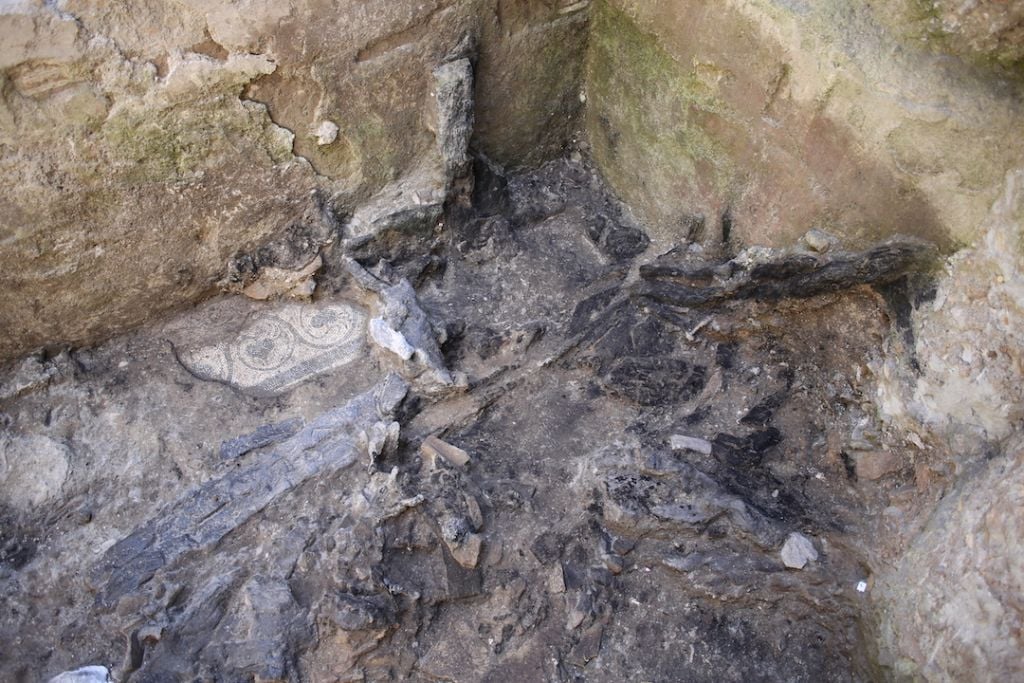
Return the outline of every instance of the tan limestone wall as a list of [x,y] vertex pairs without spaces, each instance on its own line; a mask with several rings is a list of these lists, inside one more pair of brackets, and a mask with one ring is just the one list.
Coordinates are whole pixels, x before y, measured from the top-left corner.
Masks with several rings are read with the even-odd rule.
[[1024,566],[1020,561],[1024,524],[1020,511],[1024,501],[1024,451],[1019,440],[978,472],[973,472],[941,502],[925,530],[915,539],[894,570],[876,582],[882,650],[880,659],[890,680],[913,681],[973,681],[1020,680],[1024,675],[1024,606],[1020,598],[1024,585]]
[[1003,194],[994,202],[975,246],[953,255],[944,265],[934,298],[913,312],[915,370],[898,356],[889,356],[879,371],[879,417],[922,435],[937,446],[920,453],[921,468],[947,472],[954,483],[928,521],[923,533],[913,540],[894,566],[881,568],[875,590],[876,624],[880,661],[889,675],[900,680],[1017,680],[1024,672],[1024,606],[1018,597],[1024,593],[1024,574],[1021,570],[1020,528],[1024,519],[1024,463],[1021,436],[1024,424],[1024,168],[1006,174]]
[[578,91],[587,13],[558,0],[290,0],[147,0],[122,4],[95,0],[15,0],[0,4],[0,327],[0,362],[47,344],[88,343],[214,291],[233,253],[249,251],[292,228],[329,235],[331,213],[342,217],[385,185],[415,171],[437,146],[433,130],[433,71],[467,36],[476,41],[477,92],[478,147],[504,162],[536,163],[558,153],[578,128]]
[[[654,227],[655,247],[666,248],[695,237],[707,244],[721,241],[720,215],[732,214],[732,248],[750,244],[791,245],[810,227],[823,227],[849,244],[862,244],[896,233],[916,234],[939,243],[948,257],[937,267],[934,299],[920,302],[911,315],[913,338],[908,349],[901,331],[879,352],[877,418],[906,430],[921,443],[920,472],[947,472],[944,484],[920,478],[917,502],[923,533],[907,519],[905,552],[894,561],[872,559],[867,631],[877,644],[877,675],[884,680],[1013,680],[1021,678],[1024,575],[1019,570],[1022,487],[1021,432],[1024,427],[1024,83],[1022,76],[1024,2],[911,0],[883,3],[831,0],[597,0],[586,64],[587,128],[595,161],[640,219]],[[691,235],[696,214],[706,216],[704,234]]]
[[594,6],[593,29],[587,61],[587,124],[595,159],[619,193],[667,244],[678,239],[693,213],[707,217],[706,239],[717,239],[720,214],[730,209],[738,243],[786,245],[811,227],[823,227],[857,244],[898,232],[922,235],[948,248],[974,241],[1008,170],[1024,164],[1024,116],[1020,82],[1011,81],[934,50],[924,41],[915,42],[873,14],[866,3],[832,0],[821,2],[766,0],[599,0]]

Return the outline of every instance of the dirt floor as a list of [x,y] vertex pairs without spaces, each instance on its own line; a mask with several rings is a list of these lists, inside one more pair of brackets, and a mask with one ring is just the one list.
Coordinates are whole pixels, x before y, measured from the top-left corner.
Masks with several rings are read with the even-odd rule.
[[585,164],[560,160],[535,172],[507,177],[479,162],[473,208],[451,207],[430,236],[389,235],[348,261],[338,249],[326,256],[313,302],[263,302],[227,295],[91,349],[57,350],[8,370],[0,405],[3,482],[0,498],[0,680],[35,681],[84,665],[106,665],[118,681],[329,681],[392,680],[511,681],[843,681],[875,678],[863,615],[871,601],[872,569],[892,555],[912,529],[931,474],[914,465],[922,445],[875,422],[873,369],[884,354],[904,354],[905,273],[914,268],[915,245],[887,245],[866,253],[733,251],[728,242],[658,254]]

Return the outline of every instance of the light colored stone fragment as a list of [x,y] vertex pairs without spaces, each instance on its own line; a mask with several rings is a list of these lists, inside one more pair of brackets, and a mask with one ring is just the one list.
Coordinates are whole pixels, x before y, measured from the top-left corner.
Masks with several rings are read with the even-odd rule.
[[837,242],[836,238],[819,229],[811,229],[803,236],[803,240],[807,247],[816,252],[823,253],[829,251]]
[[556,564],[551,569],[548,575],[547,587],[549,592],[553,594],[561,594],[565,592],[566,588],[563,574],[563,570],[560,564]]
[[370,337],[377,345],[393,353],[403,360],[408,361],[414,355],[415,350],[408,342],[401,332],[392,328],[382,318],[376,317],[370,320],[369,329]]
[[460,58],[445,63],[434,70],[435,99],[437,110],[437,123],[435,133],[437,140],[437,149],[442,161],[448,181],[466,172],[469,166],[468,148],[474,120],[473,99],[473,70],[471,61],[467,58]]
[[686,450],[700,453],[709,456],[712,452],[712,443],[702,438],[693,437],[682,435],[673,435],[670,439],[670,445],[673,450]]
[[368,432],[366,441],[368,453],[372,462],[376,460],[379,456],[387,454],[391,452],[397,447],[400,433],[400,423],[393,421],[389,422],[378,422],[374,424]]
[[796,569],[802,569],[810,562],[815,562],[818,558],[818,554],[811,540],[802,534],[793,531],[787,538],[780,553],[782,561],[787,568]]
[[[393,283],[385,276],[367,270],[351,257],[345,257],[344,262],[347,270],[361,287],[378,295],[380,303],[380,323],[373,324],[370,335],[378,335],[386,349],[391,340],[398,341],[390,332],[399,333],[413,353],[407,358],[416,361],[407,369],[417,373],[423,387],[429,391],[446,391],[459,384],[446,367],[431,320],[420,306],[415,290],[407,279],[401,279]],[[408,349],[398,343],[396,353],[404,357]]]
[[25,510],[40,507],[58,495],[70,471],[71,451],[67,446],[46,436],[37,435],[10,437],[0,434],[0,499],[17,508]]
[[566,618],[566,629],[571,631],[576,629],[581,625],[588,615],[586,600],[585,596],[579,593],[567,593],[565,596],[567,605]]
[[464,450],[448,443],[434,436],[428,436],[421,445],[421,452],[425,455],[433,458],[440,457],[453,465],[460,467],[464,467],[469,463],[471,459],[468,453]]
[[95,666],[88,666],[62,673],[50,679],[48,683],[110,683],[111,679],[109,670],[103,666],[93,665]]
[[338,136],[339,126],[331,120],[325,120],[320,122],[316,130],[317,145],[324,146],[334,143]]
[[453,557],[463,568],[470,569],[474,569],[478,563],[483,543],[481,535],[474,533],[466,535],[459,544],[454,546],[448,545]]

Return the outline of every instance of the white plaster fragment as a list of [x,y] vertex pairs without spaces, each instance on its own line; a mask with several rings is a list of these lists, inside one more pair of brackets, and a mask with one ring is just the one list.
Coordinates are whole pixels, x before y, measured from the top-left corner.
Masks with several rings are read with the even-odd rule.
[[337,124],[329,120],[324,120],[319,123],[316,129],[317,144],[321,146],[325,146],[335,142],[338,136],[339,128]]

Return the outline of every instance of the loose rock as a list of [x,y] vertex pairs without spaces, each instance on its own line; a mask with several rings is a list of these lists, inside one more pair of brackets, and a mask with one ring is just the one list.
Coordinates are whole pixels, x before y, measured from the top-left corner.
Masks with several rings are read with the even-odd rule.
[[105,666],[87,666],[71,671],[62,673],[50,679],[48,683],[111,683],[110,671]]
[[704,439],[680,435],[673,435],[670,439],[670,445],[673,450],[686,450],[708,455],[712,454],[712,443]]
[[818,554],[811,540],[805,536],[797,532],[793,532],[788,536],[780,554],[783,562],[787,568],[796,569],[802,569],[810,562],[815,562],[818,558]]
[[803,240],[808,247],[812,250],[819,253],[825,253],[839,242],[836,238],[821,230],[817,229],[811,229],[804,235]]
[[385,277],[376,275],[364,268],[352,258],[345,258],[345,266],[360,286],[377,294],[380,298],[382,310],[377,322],[370,328],[373,339],[380,345],[407,360],[414,358],[422,374],[427,376],[428,388],[445,388],[454,386],[456,382],[446,366],[429,318],[420,305],[415,292],[408,280],[402,279],[393,284]]
[[449,546],[453,557],[461,566],[467,569],[472,569],[476,567],[478,563],[483,543],[482,537],[478,534],[474,533],[470,533],[465,536],[459,544],[453,546]]
[[428,436],[421,445],[421,450],[425,456],[432,457],[436,457],[440,456],[453,465],[460,467],[466,466],[470,461],[470,457],[466,451],[450,444],[442,440],[435,436]]

